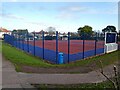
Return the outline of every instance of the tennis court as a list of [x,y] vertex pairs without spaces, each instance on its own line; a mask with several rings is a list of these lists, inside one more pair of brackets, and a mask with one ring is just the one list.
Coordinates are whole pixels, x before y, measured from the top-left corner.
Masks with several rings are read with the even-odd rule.
[[[85,52],[86,51],[95,50],[95,47],[97,49],[104,48],[104,41],[99,41],[95,42],[95,40],[84,40],[84,47],[83,44],[83,40],[70,40],[70,44],[69,49],[70,47],[69,53],[72,54],[76,53],[83,52],[83,47]],[[59,40],[58,43],[58,52],[62,52],[68,54],[68,41],[66,40]],[[56,51],[56,41],[54,40],[45,40],[44,43],[44,48],[47,49]],[[42,42],[43,44],[42,40],[36,40],[35,43],[35,46],[38,46],[42,48],[43,47]],[[29,41],[29,44],[33,45],[34,43],[33,41]]]

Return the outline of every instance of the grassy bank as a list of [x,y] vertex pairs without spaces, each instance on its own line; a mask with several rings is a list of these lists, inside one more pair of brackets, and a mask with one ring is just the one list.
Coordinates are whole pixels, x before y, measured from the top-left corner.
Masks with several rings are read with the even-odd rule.
[[17,65],[22,65],[35,66],[48,67],[53,65],[43,62],[43,60],[35,57],[24,52],[15,48],[16,47],[13,47],[5,43],[3,43],[2,46],[3,51],[2,52],[4,57],[9,60],[13,63]]
[[41,59],[28,54],[20,50],[16,49],[16,48],[9,45],[5,43],[3,43],[2,46],[2,50],[3,50],[2,52],[5,58],[11,61],[16,67],[17,68],[19,68],[20,65],[30,66],[37,67],[47,67],[45,68],[50,67],[71,67],[82,66],[86,66],[84,65],[88,66],[94,63],[98,66],[100,66],[100,65],[99,61],[101,60],[103,64],[103,66],[109,65],[115,63],[118,59],[118,53],[120,53],[120,51],[116,51],[112,53],[107,54],[99,56],[98,56],[84,60],[80,60],[75,62],[72,62],[68,64],[64,64],[60,65],[52,64],[48,63]]

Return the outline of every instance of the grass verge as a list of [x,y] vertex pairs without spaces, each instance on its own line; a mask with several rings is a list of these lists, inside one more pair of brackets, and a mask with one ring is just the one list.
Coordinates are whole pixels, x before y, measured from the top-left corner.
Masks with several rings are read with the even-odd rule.
[[113,84],[108,81],[103,81],[105,82],[97,83],[92,83],[78,84],[64,84],[66,85],[58,84],[30,84],[36,88],[38,89],[36,90],[39,90],[51,88],[57,88],[57,90],[66,89],[79,90],[77,89],[83,90],[81,89],[86,90],[90,90],[88,89],[95,90],[101,90],[110,89],[114,89],[114,88]]
[[[58,90],[65,89],[70,90],[68,89],[75,90],[79,90],[77,89],[82,90],[90,90],[88,89],[93,90],[108,90],[106,89],[110,90],[108,89],[112,90],[110,89],[115,90],[116,90],[113,84],[114,83],[112,83],[108,80],[105,81],[97,83],[87,83],[73,84],[30,84],[38,90],[45,90],[51,88],[57,89]],[[109,79],[113,80],[111,81],[115,81],[115,77],[113,77]]]

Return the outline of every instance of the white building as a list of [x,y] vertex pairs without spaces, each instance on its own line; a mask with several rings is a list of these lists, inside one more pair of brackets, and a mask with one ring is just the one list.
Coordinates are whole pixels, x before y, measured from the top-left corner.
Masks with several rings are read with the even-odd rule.
[[4,34],[8,34],[11,35],[11,31],[8,30],[4,28],[0,27],[0,39],[3,39],[4,38]]

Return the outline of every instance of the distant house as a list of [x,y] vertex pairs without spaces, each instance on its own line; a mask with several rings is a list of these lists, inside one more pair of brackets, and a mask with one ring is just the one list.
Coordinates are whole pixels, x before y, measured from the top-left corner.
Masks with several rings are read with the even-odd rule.
[[[30,34],[33,36],[34,36],[34,33],[35,33],[36,38],[38,39],[42,39],[42,36],[43,30],[42,30],[38,32],[31,32]],[[44,32],[44,36],[49,36],[49,33],[48,32]]]
[[4,38],[4,34],[8,34],[11,35],[11,31],[8,30],[4,28],[0,27],[0,39],[3,39]]
[[[44,34],[45,40],[55,40],[56,38],[56,33],[55,32],[51,33],[50,33],[46,31],[44,31]],[[38,32],[32,32],[29,34],[32,36],[34,36],[34,33],[35,33],[35,38],[36,36],[37,40],[41,40],[42,38],[43,33],[42,35],[43,31],[44,30],[42,30]],[[61,40],[67,40],[68,38],[67,33],[63,32],[65,33],[60,33],[59,31],[58,35],[58,39]]]

